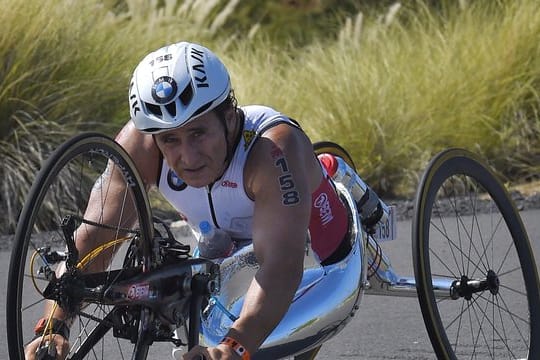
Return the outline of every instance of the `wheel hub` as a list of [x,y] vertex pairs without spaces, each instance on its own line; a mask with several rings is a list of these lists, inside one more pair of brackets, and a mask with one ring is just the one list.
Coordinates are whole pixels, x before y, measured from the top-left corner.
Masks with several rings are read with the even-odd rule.
[[455,280],[452,284],[450,291],[450,295],[452,299],[456,300],[460,298],[464,298],[467,300],[471,300],[474,293],[483,292],[489,290],[492,295],[497,295],[499,290],[500,282],[498,275],[492,270],[488,270],[484,279],[471,279],[466,275],[461,276],[460,280]]

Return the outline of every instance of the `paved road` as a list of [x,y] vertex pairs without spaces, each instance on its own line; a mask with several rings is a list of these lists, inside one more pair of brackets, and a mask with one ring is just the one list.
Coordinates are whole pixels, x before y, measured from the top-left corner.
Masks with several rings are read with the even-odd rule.
[[[417,300],[413,298],[401,298],[377,296],[365,296],[362,302],[360,310],[357,315],[337,337],[329,341],[321,350],[317,359],[321,360],[340,359],[435,359],[424,326]],[[390,259],[395,270],[402,275],[413,275],[410,238],[410,222],[399,222],[398,227],[398,233],[402,235],[397,241],[383,244],[385,252]],[[535,253],[536,258],[540,260],[540,210],[529,210],[521,214],[527,228]],[[0,251],[0,289],[5,289],[7,281],[7,269],[9,261],[9,253]],[[4,324],[0,329],[0,359],[7,358],[6,330]],[[156,352],[152,358],[170,359],[170,348],[166,345],[162,345]],[[5,294],[0,296],[0,319],[5,319]]]
[[[419,306],[416,298],[400,298],[381,296],[365,296],[360,308],[358,315],[338,336],[327,343],[321,350],[317,359],[321,360],[342,359],[369,359],[373,360],[394,359],[435,359],[423,321]],[[411,227],[410,222],[398,223],[398,234],[407,236],[390,243],[383,243],[385,252],[391,260],[394,268],[400,275],[413,275],[410,237]],[[522,212],[521,215],[534,248],[538,268],[540,268],[540,210]]]

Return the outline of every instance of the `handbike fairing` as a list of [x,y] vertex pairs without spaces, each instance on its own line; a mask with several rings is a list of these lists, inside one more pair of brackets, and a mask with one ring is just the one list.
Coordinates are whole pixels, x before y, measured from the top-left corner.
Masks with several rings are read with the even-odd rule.
[[[355,203],[350,193],[340,184],[336,182],[336,187],[349,211],[349,237],[352,249],[343,259],[331,265],[321,266],[307,243],[304,264],[304,274],[300,285],[286,315],[254,355],[254,359],[275,359],[301,353],[318,346],[338,333],[346,324],[358,308],[361,298],[366,277],[366,268],[364,258],[363,232]],[[227,332],[241,310],[246,292],[259,266],[256,260],[252,244],[239,250],[232,256],[223,260],[220,266],[221,278],[221,289],[217,295],[211,297],[206,308],[202,311],[201,324],[201,344],[208,346],[215,346]]]

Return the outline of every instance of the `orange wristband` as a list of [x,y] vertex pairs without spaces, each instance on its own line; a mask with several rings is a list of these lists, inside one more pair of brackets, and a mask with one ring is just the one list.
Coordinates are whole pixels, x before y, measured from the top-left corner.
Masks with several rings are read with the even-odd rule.
[[225,336],[220,342],[220,344],[224,344],[232,348],[235,353],[240,356],[242,360],[250,360],[250,356],[249,352],[246,348],[233,338]]
[[62,336],[67,339],[69,339],[70,329],[68,325],[64,321],[53,318],[51,320],[51,324],[49,324],[50,328],[46,329],[49,318],[41,318],[37,323],[34,328],[35,335],[39,337],[43,335],[44,333],[49,332],[53,334],[58,334]]

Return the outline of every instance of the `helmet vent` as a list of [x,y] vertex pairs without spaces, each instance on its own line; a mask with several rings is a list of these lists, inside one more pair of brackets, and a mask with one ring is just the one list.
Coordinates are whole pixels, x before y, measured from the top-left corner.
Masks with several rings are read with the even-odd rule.
[[200,114],[204,113],[212,104],[214,102],[208,102],[208,103],[202,106],[194,112],[193,117],[195,117]]
[[176,115],[176,106],[175,102],[171,102],[173,103],[166,104],[165,107],[166,109],[172,117],[175,117]]
[[[146,133],[158,133],[184,126],[194,119],[220,106],[231,92],[231,85],[229,73],[219,58],[208,49],[200,45],[187,42],[169,44],[146,55],[135,69],[130,84],[129,95],[130,115],[136,128]],[[219,107],[216,111],[221,112],[223,107]],[[228,106],[228,101],[224,106]]]
[[193,90],[191,84],[192,83],[189,83],[182,92],[179,96],[180,101],[181,101],[184,106],[188,106],[191,102],[193,97]]
[[151,113],[159,117],[162,117],[162,112],[159,106],[146,102],[145,103],[146,107],[150,113]]

